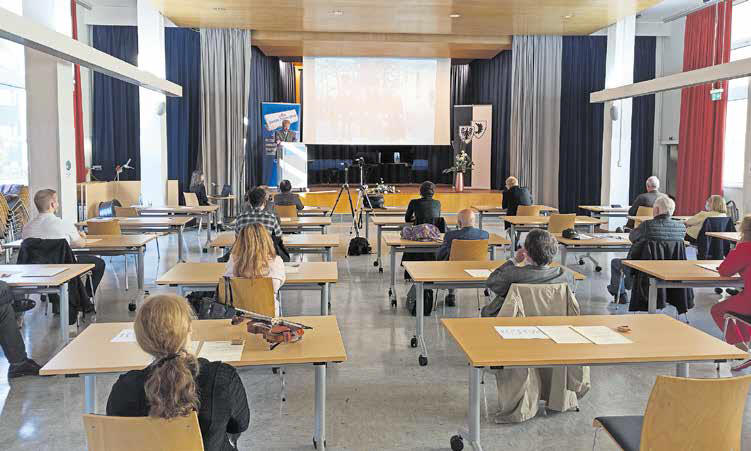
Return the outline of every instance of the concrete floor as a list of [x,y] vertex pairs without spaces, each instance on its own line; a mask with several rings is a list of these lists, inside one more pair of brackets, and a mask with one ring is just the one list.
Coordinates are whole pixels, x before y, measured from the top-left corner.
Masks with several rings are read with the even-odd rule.
[[[346,363],[329,366],[327,404],[327,441],[329,449],[372,450],[428,450],[449,449],[449,437],[465,425],[468,393],[467,364],[465,357],[438,322],[443,307],[425,321],[431,366],[418,367],[417,350],[408,347],[416,322],[403,307],[408,286],[398,276],[399,309],[390,308],[388,300],[388,261],[383,275],[373,266],[374,256],[345,258],[350,226],[339,223],[330,228],[330,233],[340,233],[342,246],[335,253],[340,277],[332,292],[332,314],[338,317],[348,356]],[[482,439],[485,450],[577,450],[592,449],[593,436],[592,419],[599,415],[642,414],[656,375],[674,373],[674,365],[592,367],[592,389],[580,402],[581,412],[553,413],[516,425],[495,425],[491,417],[497,405],[494,377],[486,385],[490,422],[483,414]],[[83,402],[82,379],[58,377],[27,377],[7,382],[7,361],[0,357],[0,450],[69,450],[86,449],[81,417]],[[240,439],[240,449],[271,450],[312,450],[314,378],[312,366],[294,366],[287,369],[288,402],[280,403],[278,378],[269,370],[251,369],[240,370],[250,403],[251,427]],[[108,269],[99,292],[99,309],[96,321],[131,321],[135,314],[127,310],[128,299],[138,296],[133,265],[129,265],[131,290],[124,292],[123,257],[106,258]],[[57,320],[38,307],[27,314],[23,332],[30,356],[42,364],[51,358],[57,343]],[[615,314],[605,289],[609,275],[607,262],[601,261],[604,271],[596,274],[591,264],[574,268],[588,276],[576,292],[583,314]],[[152,244],[146,253],[146,288],[152,293],[168,289],[154,287],[154,279],[176,262],[176,236],[160,238],[162,255],[160,260]],[[287,292],[282,299],[286,315],[318,315],[320,295],[312,292]],[[688,314],[692,325],[719,337],[707,311],[720,298],[710,290],[697,290],[696,308]],[[469,317],[477,315],[474,290],[458,291],[458,307],[446,308],[446,316]],[[188,232],[189,261],[214,261],[217,255],[200,253],[197,233]],[[114,377],[98,377],[99,411],[103,411]],[[692,377],[716,377],[714,365],[704,364],[691,366]],[[751,449],[751,417],[747,412],[744,424],[744,449]],[[596,449],[616,449],[607,437],[601,434]],[[486,229],[500,232],[500,224],[493,220]],[[722,366],[721,375],[730,375],[727,365]]]

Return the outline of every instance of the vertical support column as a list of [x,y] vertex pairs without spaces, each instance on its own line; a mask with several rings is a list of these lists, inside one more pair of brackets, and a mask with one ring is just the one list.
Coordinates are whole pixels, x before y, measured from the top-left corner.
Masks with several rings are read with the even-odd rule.
[[[745,149],[743,191],[742,196],[743,201],[742,210],[742,214],[751,214],[751,108],[748,108],[747,114],[746,135]],[[751,98],[751,83],[749,85],[748,91],[750,100]]]
[[[603,149],[602,172],[601,203],[605,205],[616,204],[629,205],[629,184],[631,140],[632,98],[605,102],[604,110]],[[606,80],[606,88],[612,88],[633,83],[634,52],[635,36],[635,16],[630,16],[620,20],[615,24],[610,26],[607,31],[608,40],[607,47]]]
[[[166,96],[144,88],[139,88],[140,110],[140,147],[141,167],[136,169],[141,172],[141,191],[143,202],[147,205],[161,206],[166,204],[167,155],[166,112]],[[166,78],[165,36],[164,25],[164,18],[158,10],[153,7],[151,0],[138,0],[137,9],[139,51],[138,64],[140,69],[148,71],[161,78]]]
[[[77,220],[74,115],[73,93],[74,87],[72,64],[55,58],[32,49],[25,48],[26,66],[27,135],[29,170],[29,184],[31,197],[39,189],[49,188],[57,190],[60,204],[60,213],[63,219],[73,222]],[[51,0],[23,0],[23,16],[67,36],[72,34],[70,3]],[[35,215],[35,210],[29,213]]]

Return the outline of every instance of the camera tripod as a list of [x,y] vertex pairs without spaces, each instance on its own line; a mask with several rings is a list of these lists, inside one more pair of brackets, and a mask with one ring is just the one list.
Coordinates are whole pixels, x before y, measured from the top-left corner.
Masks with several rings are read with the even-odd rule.
[[[335,202],[330,213],[332,217],[342,196],[342,194],[346,192],[349,204],[350,212],[352,216],[352,223],[350,231],[350,236],[353,228],[356,235],[359,239],[359,230],[362,226],[362,216],[361,205],[373,209],[371,202],[367,195],[368,186],[364,184],[364,158],[359,158],[354,161],[359,166],[360,182],[360,186],[357,190],[357,199],[354,204],[348,181],[349,170],[349,166],[344,165],[345,177],[345,183],[341,185]],[[359,218],[356,212],[359,212]]]

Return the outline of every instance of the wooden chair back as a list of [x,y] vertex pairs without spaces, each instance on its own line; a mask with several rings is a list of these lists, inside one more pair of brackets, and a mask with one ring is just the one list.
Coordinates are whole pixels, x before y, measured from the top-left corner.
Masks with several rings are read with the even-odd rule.
[[113,219],[115,220],[99,221],[87,221],[87,231],[89,235],[121,235],[122,233],[119,220]]
[[298,213],[297,209],[295,205],[274,205],[274,209],[276,213],[279,217],[286,218],[298,218]]
[[548,225],[548,231],[553,234],[557,234],[561,233],[566,229],[573,229],[575,225],[576,214],[551,214]]
[[528,206],[517,206],[517,216],[540,216],[541,208],[543,206],[537,205],[532,205]]
[[751,375],[741,377],[710,379],[699,379],[658,376],[650,396],[646,409],[642,428],[640,450],[671,449],[706,449],[741,450],[741,435],[743,415],[751,381]]
[[450,251],[449,260],[462,261],[485,261],[489,260],[489,255],[488,250],[489,240],[462,240],[456,239],[452,241]]
[[118,217],[137,217],[140,215],[139,214],[136,208],[130,207],[120,207],[114,206],[115,212],[115,216]]
[[653,207],[640,206],[638,208],[636,216],[640,216],[653,217],[654,215],[654,211]]
[[200,206],[200,204],[196,194],[191,192],[184,192],[183,194],[185,201],[185,206],[192,207],[196,207]]
[[[238,309],[272,317],[277,316],[275,310],[275,299],[272,279],[267,277],[251,279],[247,278],[231,277],[230,281],[232,293],[233,306]],[[226,290],[224,277],[218,281],[218,300],[222,303],[226,303]]]
[[167,420],[148,417],[119,417],[87,414],[83,415],[83,421],[86,432],[88,447],[89,451],[130,451],[134,450],[149,451],[157,451],[171,449],[189,451],[204,451],[204,448],[197,413],[193,412],[186,416]]

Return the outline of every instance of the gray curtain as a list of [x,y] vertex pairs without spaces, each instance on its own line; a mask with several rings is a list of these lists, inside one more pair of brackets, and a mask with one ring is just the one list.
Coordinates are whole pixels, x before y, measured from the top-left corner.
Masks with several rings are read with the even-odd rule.
[[210,193],[228,183],[236,196],[236,205],[240,205],[244,196],[245,144],[246,131],[245,118],[247,118],[250,83],[251,35],[249,30],[223,29],[201,29],[201,121],[202,151],[201,166],[206,178],[207,189]]
[[293,63],[283,62],[279,61],[279,65],[281,82],[281,92],[282,102],[289,103],[296,103],[296,94],[295,71]]
[[521,185],[529,188],[536,204],[558,207],[558,170],[561,120],[560,113],[561,85],[562,40],[561,36],[514,36],[512,44],[512,87],[510,141],[510,174],[518,177]]

